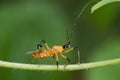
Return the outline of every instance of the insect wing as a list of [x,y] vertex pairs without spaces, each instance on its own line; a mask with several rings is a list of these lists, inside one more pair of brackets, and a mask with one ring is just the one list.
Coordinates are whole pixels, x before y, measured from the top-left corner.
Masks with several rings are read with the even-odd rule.
[[25,54],[33,54],[37,52],[38,51],[30,51]]

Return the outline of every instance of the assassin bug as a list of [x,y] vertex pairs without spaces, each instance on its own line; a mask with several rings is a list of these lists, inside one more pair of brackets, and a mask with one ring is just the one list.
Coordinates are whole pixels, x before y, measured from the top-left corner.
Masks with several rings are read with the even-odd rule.
[[[62,58],[67,60],[69,62],[65,64],[64,68],[70,63],[70,59],[63,54],[65,54],[75,49],[77,50],[78,54],[78,62],[80,65],[80,52],[78,47],[71,47],[71,43],[70,39],[72,34],[72,31],[70,37],[68,37],[68,41],[67,43],[62,46],[58,46],[56,45],[51,48],[50,48],[46,42],[47,41],[42,40],[40,43],[40,44],[37,45],[37,50],[35,51],[31,51],[26,54],[32,54],[33,59],[41,58],[45,58],[53,56],[54,57],[56,62],[57,68],[58,70],[58,54],[60,54]],[[68,36],[68,34],[66,35]]]
[[[56,62],[57,68],[58,70],[58,55],[61,55],[62,58],[67,60],[68,61],[65,65],[64,68],[70,63],[70,59],[63,54],[65,54],[71,51],[76,49],[78,54],[78,64],[80,64],[80,51],[78,47],[71,47],[71,40],[72,32],[73,32],[72,30],[70,36],[68,36],[68,32],[67,31],[67,36],[68,40],[67,43],[61,46],[60,44],[60,46],[56,45],[51,48],[49,47],[45,40],[42,40],[37,46],[37,50],[35,51],[31,51],[26,54],[32,54],[33,59],[41,58],[54,57]],[[87,6],[89,4],[94,1],[91,1],[87,3],[83,8],[77,17],[76,20],[77,21],[79,18],[81,14]],[[73,28],[76,24],[76,22],[75,22],[74,21]]]

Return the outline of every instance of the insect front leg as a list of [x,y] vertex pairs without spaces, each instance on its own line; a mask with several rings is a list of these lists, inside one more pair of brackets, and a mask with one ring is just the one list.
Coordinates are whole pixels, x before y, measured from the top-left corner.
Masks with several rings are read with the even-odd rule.
[[74,47],[75,50],[76,48],[78,55],[78,64],[80,64],[80,51],[78,47]]

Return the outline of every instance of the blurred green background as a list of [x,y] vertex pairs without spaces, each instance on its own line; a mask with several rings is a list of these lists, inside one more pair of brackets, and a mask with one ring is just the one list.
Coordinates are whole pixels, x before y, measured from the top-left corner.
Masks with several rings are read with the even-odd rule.
[[[1,0],[0,3],[0,60],[15,62],[22,63],[31,63],[32,61],[31,55],[26,55],[25,53],[32,50],[36,50],[36,46],[41,40],[45,40],[49,45],[51,47],[54,45],[63,45],[65,44],[67,40],[66,35],[66,29],[68,29],[69,33],[72,29],[72,25],[83,6],[89,1],[87,0],[42,0],[38,1],[26,0],[22,1],[16,0]],[[74,30],[72,37],[72,46],[79,46],[81,54],[81,63],[85,63],[90,62],[106,60],[118,58],[120,57],[120,3],[113,3],[105,6],[96,11],[92,14],[90,14],[90,10],[91,6],[96,3],[94,3],[88,6],[85,10],[78,21],[77,25]],[[120,80],[120,65],[114,65],[112,66],[103,67],[85,70],[75,71],[69,72],[63,71],[65,72],[58,72],[36,71],[29,71],[12,69],[2,68],[0,66],[0,79],[3,80],[34,80],[32,79],[39,80],[74,80]],[[65,55],[71,59],[71,64],[77,63],[77,51],[73,51]],[[54,66],[55,62],[54,59],[50,57],[51,58],[42,59],[37,61],[36,64],[40,62],[42,64],[53,64]],[[63,58],[59,57],[59,64],[64,64],[68,61],[61,59]]]

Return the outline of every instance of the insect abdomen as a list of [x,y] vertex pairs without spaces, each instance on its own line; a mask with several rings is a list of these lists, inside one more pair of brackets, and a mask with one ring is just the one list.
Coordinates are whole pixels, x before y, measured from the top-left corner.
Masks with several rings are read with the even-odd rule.
[[33,56],[33,58],[45,58],[46,57],[53,56],[53,53],[50,51],[42,51],[44,52],[39,52],[35,53],[31,56]]

